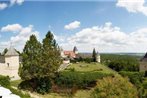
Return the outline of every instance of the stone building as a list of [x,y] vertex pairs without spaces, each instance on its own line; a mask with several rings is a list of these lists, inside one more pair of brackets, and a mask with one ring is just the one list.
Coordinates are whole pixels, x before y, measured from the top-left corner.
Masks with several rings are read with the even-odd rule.
[[4,56],[0,56],[0,74],[2,75],[6,75],[15,80],[18,79],[19,79],[18,72],[19,65],[20,61],[19,59],[19,55],[15,49],[11,46],[8,50]]

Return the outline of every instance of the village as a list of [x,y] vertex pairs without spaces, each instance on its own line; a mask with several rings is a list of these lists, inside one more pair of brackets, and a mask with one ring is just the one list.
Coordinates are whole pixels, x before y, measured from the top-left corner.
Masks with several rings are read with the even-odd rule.
[[[119,77],[116,75],[118,74],[122,75],[121,77],[119,76],[121,79],[124,75],[125,77],[127,72],[129,69],[131,73],[133,75],[139,75],[138,78],[139,79],[144,79],[142,78],[146,76],[147,68],[147,54],[144,55],[146,56],[139,56],[141,57],[135,56],[137,57],[133,56],[124,54],[125,55],[119,54],[112,54],[100,53],[94,49],[93,50],[91,53],[80,53],[77,47],[75,46],[74,45],[73,50],[63,50],[61,47],[59,50],[60,52],[58,56],[61,61],[62,61],[57,69],[58,73],[70,72],[67,75],[71,73],[72,73],[73,76],[77,74],[78,70],[80,72],[84,71],[85,72],[85,76],[87,77],[86,74],[92,75],[94,73],[92,72],[97,72],[98,77],[100,74],[100,77],[102,73],[107,73],[108,76],[114,75],[116,77]],[[0,75],[7,76],[10,78],[10,82],[15,83],[15,81],[19,81],[16,88],[19,87],[20,89],[19,85],[23,86],[28,84],[21,84],[21,82],[24,76],[22,78],[23,73],[21,71],[25,63],[24,62],[28,63],[26,62],[29,62],[33,64],[33,61],[28,61],[30,60],[24,61],[28,58],[29,58],[34,54],[27,56],[31,56],[25,59],[24,60],[25,54],[24,56],[25,50],[23,50],[24,52],[22,54],[16,50],[13,46],[10,46],[7,50],[6,47],[0,57],[0,66],[1,72],[0,70]],[[55,90],[54,87],[55,86],[51,87],[53,93],[54,92],[61,92],[60,89],[64,90],[67,87],[57,87]],[[36,98],[38,95],[38,98],[42,96],[41,95],[33,94],[29,93],[31,94],[28,96]],[[60,80],[60,77],[58,76],[57,80],[64,83],[65,82],[71,81],[70,79],[68,80]],[[35,37],[33,34],[31,37],[30,35],[30,40],[28,41],[31,45],[31,40]],[[87,86],[91,88],[94,87],[89,85],[96,85],[88,82]],[[39,76],[38,72],[34,73],[33,71],[34,69],[27,69],[33,72],[33,73],[31,74],[38,74]],[[131,80],[132,79],[136,77],[129,76]],[[47,35],[49,34],[50,36],[51,32],[48,32]],[[78,79],[82,79],[81,75]],[[69,85],[67,84],[63,84],[64,86]],[[43,93],[44,94],[44,92],[40,92],[36,91],[39,93]],[[31,50],[31,52],[29,49],[30,53],[34,50]],[[116,74],[115,70],[116,71],[119,72]],[[71,83],[70,85],[76,85]],[[72,94],[72,89],[74,88],[71,88],[71,92]],[[40,67],[38,65],[34,65],[37,67],[37,66]],[[57,83],[56,85],[61,85]],[[92,73],[89,73],[90,70]],[[94,77],[97,79],[97,76]],[[35,47],[34,45],[34,49],[36,49]],[[126,72],[124,71],[122,70],[126,70]],[[131,71],[135,71],[136,72],[132,72]],[[26,78],[28,77],[26,74]],[[94,80],[90,80],[88,81],[92,81]],[[142,80],[139,82],[141,83]],[[135,83],[134,81],[131,82]],[[64,93],[67,92],[66,90]],[[46,96],[48,96],[49,95],[44,95]],[[73,78],[72,82],[74,80]],[[30,83],[32,81],[31,79]],[[140,81],[138,80],[137,80],[138,82]],[[79,89],[81,88],[79,87],[78,87]],[[27,45],[26,43],[26,45],[25,48]],[[33,76],[28,76],[31,77]],[[71,75],[70,78],[72,77]],[[134,84],[137,85],[139,84]],[[119,64],[118,62],[119,60]],[[144,76],[143,74],[144,72]]]

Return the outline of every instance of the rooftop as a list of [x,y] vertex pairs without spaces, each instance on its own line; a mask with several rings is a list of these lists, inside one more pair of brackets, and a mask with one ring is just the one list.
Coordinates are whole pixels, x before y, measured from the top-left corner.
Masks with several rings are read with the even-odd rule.
[[11,46],[8,50],[8,52],[4,55],[7,56],[19,56],[19,55],[16,50],[16,49]]

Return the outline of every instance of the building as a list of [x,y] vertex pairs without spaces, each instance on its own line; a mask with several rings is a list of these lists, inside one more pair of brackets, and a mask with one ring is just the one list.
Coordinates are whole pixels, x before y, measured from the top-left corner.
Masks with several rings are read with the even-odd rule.
[[14,67],[12,66],[16,67],[19,67],[19,55],[13,47],[10,47],[5,55],[5,63],[6,63],[8,67]]
[[11,46],[8,50],[4,56],[0,56],[0,74],[3,75],[7,75],[11,77],[9,78],[18,79],[19,79],[18,73],[19,63],[20,63],[19,59],[19,55],[15,49]]
[[78,50],[76,47],[76,46],[72,49],[74,50],[65,50],[61,49],[61,56],[63,59],[63,63],[70,63],[70,60],[72,60],[76,58],[77,58]]
[[139,69],[141,71],[147,71],[147,52],[144,57],[140,60],[140,64]]
[[101,61],[101,60],[99,52],[97,52],[97,56],[96,60],[99,64]]

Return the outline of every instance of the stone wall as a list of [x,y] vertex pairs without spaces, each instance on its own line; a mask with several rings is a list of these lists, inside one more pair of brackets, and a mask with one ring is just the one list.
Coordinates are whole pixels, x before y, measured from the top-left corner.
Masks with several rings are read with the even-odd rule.
[[0,63],[0,75],[3,75],[8,76],[12,79],[10,80],[17,80],[21,78],[18,76],[18,70],[19,66],[9,66],[8,68],[7,64],[3,63]]

